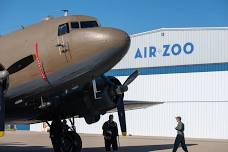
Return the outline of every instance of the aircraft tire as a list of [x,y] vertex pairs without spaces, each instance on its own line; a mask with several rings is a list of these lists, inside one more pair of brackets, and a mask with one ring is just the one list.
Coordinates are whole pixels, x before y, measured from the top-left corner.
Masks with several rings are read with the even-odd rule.
[[67,131],[69,132],[66,132],[63,138],[62,142],[61,151],[64,152],[81,152],[82,148],[82,142],[81,138],[76,132],[72,131]]

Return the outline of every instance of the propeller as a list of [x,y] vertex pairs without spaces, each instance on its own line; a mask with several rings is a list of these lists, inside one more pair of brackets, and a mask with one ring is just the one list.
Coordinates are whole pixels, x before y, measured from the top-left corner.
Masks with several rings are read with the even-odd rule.
[[128,85],[134,81],[138,76],[139,75],[139,71],[137,70],[135,70],[126,80],[123,84],[124,85],[119,85],[116,90],[116,93],[120,95],[127,91],[128,91]]
[[116,92],[119,96],[117,100],[117,108],[118,114],[121,130],[123,136],[126,136],[127,135],[126,122],[125,111],[123,97],[124,99],[124,91],[125,93],[128,89],[128,85],[132,83],[137,77],[139,75],[139,71],[137,70],[133,72],[126,80],[123,84],[123,85],[118,86],[116,90]]
[[122,85],[127,86],[131,83],[138,77],[139,73],[138,69],[137,71],[136,69],[127,79],[124,83],[124,84]]
[[23,69],[35,61],[36,57],[33,53],[32,55],[30,55],[16,62],[10,66],[7,70],[10,75],[19,71]]
[[8,79],[9,75],[13,74],[23,69],[35,61],[36,58],[35,55],[32,54],[18,61],[11,65],[8,69],[1,71],[0,72],[0,137],[4,136],[5,122],[5,109],[4,92],[4,80]]

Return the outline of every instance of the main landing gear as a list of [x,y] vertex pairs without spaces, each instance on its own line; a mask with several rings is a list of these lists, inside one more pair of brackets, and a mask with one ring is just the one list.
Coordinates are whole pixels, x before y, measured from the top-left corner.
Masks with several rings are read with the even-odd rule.
[[54,151],[55,152],[81,152],[82,146],[82,142],[80,137],[76,132],[75,126],[74,123],[74,117],[71,121],[71,118],[70,121],[72,126],[70,127],[66,124],[66,120],[60,121],[62,120],[58,119],[53,120],[51,125],[49,125],[50,129],[50,136],[52,143]]

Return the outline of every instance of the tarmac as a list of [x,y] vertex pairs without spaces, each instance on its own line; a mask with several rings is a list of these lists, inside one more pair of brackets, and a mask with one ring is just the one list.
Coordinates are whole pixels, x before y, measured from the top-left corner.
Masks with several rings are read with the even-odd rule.
[[[17,131],[10,132],[6,132],[5,137],[0,138],[0,152],[53,152],[51,142],[49,138],[49,134],[45,132],[41,132]],[[158,137],[153,137],[131,136],[125,137],[120,137],[120,152],[157,152],[155,151],[162,152],[171,152],[173,146],[174,138]],[[197,139],[186,139],[187,147],[188,145],[189,152],[228,152],[228,140],[219,140]],[[100,135],[96,135],[80,134],[83,142],[83,152],[104,152],[104,148],[103,137]],[[181,146],[178,150],[178,152],[182,152]]]

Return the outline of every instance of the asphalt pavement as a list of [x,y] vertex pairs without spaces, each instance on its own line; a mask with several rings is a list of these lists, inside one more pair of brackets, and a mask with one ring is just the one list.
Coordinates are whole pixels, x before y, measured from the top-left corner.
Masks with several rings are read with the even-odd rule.
[[[6,132],[6,136],[0,139],[0,152],[53,152],[51,142],[49,138],[49,134],[45,132],[39,133],[41,132],[16,131],[11,132]],[[163,152],[171,152],[173,146],[174,138],[158,137],[152,137],[130,136],[125,137],[120,137],[120,152],[156,152],[154,151]],[[186,139],[187,147],[188,145],[189,152],[228,152],[228,140],[220,140],[198,139]],[[104,143],[102,135],[96,135],[80,134],[83,142],[83,152],[104,152]],[[178,152],[182,152],[181,146],[178,150]]]

